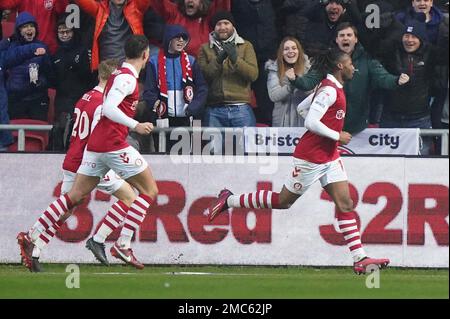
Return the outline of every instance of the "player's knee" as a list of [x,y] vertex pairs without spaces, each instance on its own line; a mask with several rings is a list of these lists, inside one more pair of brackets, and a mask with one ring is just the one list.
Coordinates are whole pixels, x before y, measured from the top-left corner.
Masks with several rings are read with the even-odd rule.
[[337,206],[338,206],[339,211],[344,212],[350,212],[354,210],[354,205],[353,200],[349,198],[350,199],[346,199],[339,202]]
[[145,195],[150,197],[153,201],[154,200],[157,198],[159,191],[157,186],[156,183],[150,187],[149,188],[142,191],[141,193]]

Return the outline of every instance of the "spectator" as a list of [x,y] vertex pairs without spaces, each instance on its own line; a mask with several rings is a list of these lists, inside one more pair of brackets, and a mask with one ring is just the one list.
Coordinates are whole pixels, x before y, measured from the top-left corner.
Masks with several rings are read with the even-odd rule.
[[19,13],[24,12],[28,12],[35,17],[40,29],[40,33],[38,39],[46,44],[50,50],[49,54],[54,54],[57,48],[56,33],[56,24],[58,16],[64,13],[68,4],[68,0],[52,0],[48,1],[36,0],[0,0],[0,9],[16,9]]
[[102,0],[98,1],[92,0],[75,0],[81,9],[96,19],[93,44],[92,47],[92,55],[91,68],[93,71],[98,69],[99,61],[109,59],[116,59],[122,62],[125,58],[124,45],[128,38],[133,34],[143,35],[143,18],[144,12],[148,9],[151,0]]
[[201,45],[209,41],[209,35],[211,31],[210,26],[211,19],[218,11],[223,10],[230,11],[230,4],[231,0],[174,0],[152,0],[152,6],[156,12],[164,18],[167,24],[175,24],[183,26],[193,37],[192,38],[186,49],[187,53],[197,58]]
[[158,47],[163,47],[163,41],[165,25],[166,25],[165,21],[160,15],[155,12],[154,8],[150,7],[145,13],[143,23],[144,32],[145,36],[149,39],[152,53]]
[[[47,52],[45,55],[35,56],[12,68],[9,71],[6,85],[9,99],[9,114],[11,119],[26,118],[47,121],[49,100],[48,95],[49,77],[51,77],[52,67],[50,56]],[[42,42],[38,40],[39,29],[35,18],[29,12],[21,12],[16,19],[15,33],[10,44],[10,48],[22,47],[28,44],[37,44],[43,47],[48,53],[48,47]]]
[[437,7],[433,6],[433,0],[412,0],[411,2],[412,6],[400,12],[396,15],[396,19],[404,25],[408,25],[414,20],[422,20],[422,13],[425,14],[426,32],[428,41],[433,44],[437,44],[439,36],[440,25],[444,23],[443,14]]
[[[0,124],[9,124],[8,107],[8,99],[4,81],[4,73],[7,69],[23,62],[35,56],[38,56],[46,53],[44,48],[38,44],[31,44],[18,47],[8,50],[9,44],[9,40],[0,41]],[[0,151],[5,151],[9,145],[13,143],[13,138],[11,132],[0,130]]]
[[62,15],[58,21],[57,26],[57,32],[59,48],[56,53],[52,58],[54,74],[54,86],[56,90],[55,105],[55,113],[54,126],[51,137],[50,149],[60,151],[64,150],[63,136],[67,120],[73,112],[75,105],[80,98],[96,84],[90,70],[90,50],[81,45],[80,36],[77,29],[69,27],[66,22],[66,16]]
[[147,104],[155,113],[155,118],[164,119],[168,119],[169,126],[173,127],[182,126],[191,126],[190,116],[201,119],[208,94],[208,88],[196,59],[186,53],[185,49],[190,40],[190,36],[186,30],[181,26],[177,25],[167,25],[164,34],[164,48],[153,54],[146,69],[146,77],[144,93],[143,97]]
[[234,19],[231,13],[224,11],[220,11],[211,19],[211,26],[215,28],[210,37],[210,42],[202,45],[198,59],[198,62],[209,85],[209,89],[206,113],[204,117],[205,126],[218,127],[254,127],[256,123],[254,114],[250,105],[251,83],[257,79],[258,75],[258,69],[256,57],[252,44],[239,36],[234,26],[235,24]]
[[[427,34],[425,24],[416,20],[412,20],[405,28],[402,38],[395,50],[387,61],[391,61],[386,66],[392,72],[398,74],[403,72],[408,73],[411,78],[410,82],[405,86],[390,92],[387,97],[381,123],[382,127],[390,128],[395,127],[428,129],[432,127],[431,120],[429,93],[435,65],[444,64],[448,63],[446,54],[426,42]],[[431,140],[428,138],[424,138],[424,146],[422,150],[422,154],[430,154],[431,150]]]
[[[365,51],[361,44],[358,43],[357,31],[355,27],[348,23],[342,23],[337,28],[336,43],[339,49],[351,55],[355,71],[354,75],[352,80],[345,83],[344,88],[347,100],[347,112],[344,126],[344,130],[352,134],[356,134],[367,128],[370,108],[369,107],[369,98],[371,90],[378,88],[392,90],[396,88],[400,85],[404,85],[409,79],[404,73],[399,76],[389,74],[378,61],[371,58]],[[320,83],[324,76],[313,67],[305,76],[295,78],[292,74],[287,74],[294,86],[303,90],[310,90]]]
[[328,48],[334,40],[336,36],[336,27],[343,22],[352,22],[353,25],[359,27],[361,17],[355,1],[343,0],[320,0],[318,4],[310,8],[306,14],[310,22],[306,31],[304,39],[300,38],[300,41],[303,43],[307,56],[313,56]]
[[442,113],[441,122],[441,128],[445,129],[449,129],[449,87],[448,89],[449,83],[447,83],[447,92],[446,96]]
[[309,92],[302,91],[291,86],[286,75],[287,70],[291,69],[296,76],[302,76],[309,70],[310,66],[309,59],[304,53],[302,46],[294,37],[286,37],[281,43],[278,52],[278,56],[276,61],[269,60],[266,64],[266,68],[268,72],[267,90],[271,100],[275,103],[272,119],[272,126],[277,127],[304,127],[304,119],[297,114],[297,105],[306,97]]
[[257,106],[254,110],[257,122],[272,126],[272,114],[274,105],[268,95],[267,88],[267,72],[265,72],[265,63],[270,59],[276,59],[277,44],[279,41],[275,21],[275,12],[271,0],[232,0],[232,13],[235,19],[236,26],[241,36],[251,42],[256,53],[259,70],[259,75],[257,80],[252,84]]

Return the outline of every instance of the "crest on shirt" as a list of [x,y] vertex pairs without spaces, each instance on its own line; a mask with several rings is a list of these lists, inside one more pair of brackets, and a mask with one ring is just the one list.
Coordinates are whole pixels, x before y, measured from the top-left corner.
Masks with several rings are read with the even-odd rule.
[[345,112],[342,110],[338,110],[336,114],[336,118],[339,120],[341,120],[345,118]]
[[167,110],[167,104],[163,101],[161,101],[155,105],[155,109],[156,113],[157,114],[159,118],[161,118],[163,117]]
[[139,102],[139,100],[138,102],[137,100],[133,102],[131,106],[131,108],[134,112],[135,111],[137,106]]
[[53,0],[44,0],[44,8],[47,10],[52,10],[53,8],[53,4],[54,6]]
[[192,102],[194,95],[193,87],[191,86],[186,86],[186,88],[184,90],[184,95],[186,103],[188,103],[188,104]]

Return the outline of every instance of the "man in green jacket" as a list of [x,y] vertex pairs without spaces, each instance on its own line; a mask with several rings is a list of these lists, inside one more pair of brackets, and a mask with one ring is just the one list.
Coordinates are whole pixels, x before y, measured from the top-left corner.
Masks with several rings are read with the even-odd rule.
[[204,126],[217,127],[253,127],[257,124],[250,104],[251,100],[251,85],[258,77],[258,66],[255,52],[251,43],[241,38],[234,27],[235,23],[232,14],[224,11],[216,13],[211,22],[214,31],[210,35],[210,42],[203,45],[200,50],[198,61],[200,67],[209,86],[206,111],[204,118]]
[[[384,67],[376,60],[371,58],[358,41],[356,28],[349,23],[345,22],[340,24],[337,28],[336,45],[343,51],[351,55],[355,69],[354,76],[352,80],[345,83],[344,88],[347,100],[347,112],[345,120],[344,130],[352,134],[356,134],[367,128],[370,110],[369,103],[370,92],[375,89],[387,89],[391,90],[405,84],[409,81],[409,76],[405,74],[398,76],[388,73]],[[325,76],[319,72],[313,67],[308,73],[301,77],[297,77],[289,69],[286,74],[294,86],[303,90],[311,90],[315,88]]]

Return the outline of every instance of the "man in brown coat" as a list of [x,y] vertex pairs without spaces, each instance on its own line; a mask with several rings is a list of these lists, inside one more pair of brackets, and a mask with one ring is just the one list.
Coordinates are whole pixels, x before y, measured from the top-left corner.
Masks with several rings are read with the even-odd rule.
[[204,120],[204,126],[216,127],[254,127],[256,124],[255,117],[251,106],[249,105],[251,100],[251,83],[257,79],[258,75],[258,69],[256,55],[251,43],[241,38],[238,34],[234,26],[235,24],[233,16],[229,12],[223,11],[217,13],[211,21],[212,26],[214,30],[210,35],[210,41],[202,46],[198,58],[198,62],[206,80],[209,85],[209,91],[206,110]]

